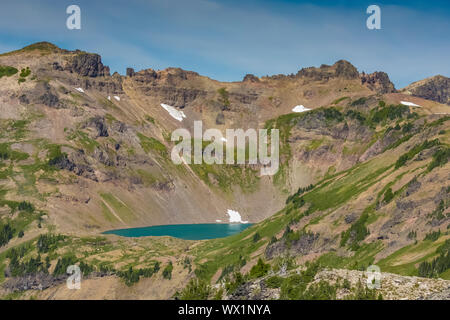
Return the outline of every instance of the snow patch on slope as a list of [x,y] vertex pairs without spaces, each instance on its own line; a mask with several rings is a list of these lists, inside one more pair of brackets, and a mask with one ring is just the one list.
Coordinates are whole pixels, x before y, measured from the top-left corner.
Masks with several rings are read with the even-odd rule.
[[291,110],[294,112],[300,113],[301,112],[309,111],[312,109],[307,108],[302,105],[298,105],[296,106]]
[[118,102],[119,101],[121,100],[119,96],[114,96],[114,100],[115,98]]
[[76,88],[76,90],[82,93],[84,93],[84,90],[81,88]]
[[417,107],[421,107],[421,106],[414,103],[405,101],[401,101],[402,106],[403,105]]
[[182,118],[186,118],[186,117],[183,111],[180,111],[169,105],[165,104],[162,103],[161,106],[162,107],[175,119],[181,122],[184,119]]
[[227,213],[229,216],[229,222],[232,223],[241,223],[245,224],[249,222],[247,221],[242,221],[241,214],[240,216],[239,212],[229,209],[228,208]]

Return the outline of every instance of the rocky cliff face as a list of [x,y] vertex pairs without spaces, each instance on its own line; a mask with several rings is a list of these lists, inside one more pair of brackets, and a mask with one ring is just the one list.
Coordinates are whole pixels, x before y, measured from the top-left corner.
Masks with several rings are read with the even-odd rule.
[[402,91],[411,95],[434,101],[444,104],[450,105],[450,78],[438,75],[433,77],[416,82],[404,88]]
[[86,77],[111,76],[110,75],[109,67],[104,66],[101,61],[101,57],[99,55],[95,54],[76,52],[74,56],[68,60],[63,69],[63,70],[78,74],[79,76]]
[[375,72],[371,74],[365,74],[364,71],[361,75],[361,83],[368,86],[370,89],[378,92],[383,94],[395,92],[395,88],[393,84],[390,80],[388,75],[384,72]]

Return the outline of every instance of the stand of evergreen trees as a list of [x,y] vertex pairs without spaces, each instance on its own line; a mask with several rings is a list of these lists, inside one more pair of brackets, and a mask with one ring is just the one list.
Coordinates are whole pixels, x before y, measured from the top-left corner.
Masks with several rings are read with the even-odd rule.
[[291,195],[287,198],[286,203],[287,205],[289,202],[293,202],[294,200],[299,198],[299,196],[308,191],[309,191],[315,187],[313,186],[315,185],[311,184],[308,186],[303,188],[299,188],[296,193],[295,193]]
[[0,247],[4,246],[13,238],[14,234],[14,230],[12,226],[7,222],[8,223],[4,224],[0,222]]
[[128,270],[126,271],[119,271],[118,270],[117,275],[124,280],[127,286],[131,286],[139,281],[141,277],[146,278],[150,278],[160,270],[160,263],[156,262],[154,266],[150,268],[132,269],[134,268],[130,266]]
[[418,272],[419,276],[424,277],[430,278],[437,277],[442,273],[449,269],[450,269],[450,240],[446,240],[446,242],[438,248],[436,252],[440,255],[434,259],[430,262],[424,261],[419,266]]

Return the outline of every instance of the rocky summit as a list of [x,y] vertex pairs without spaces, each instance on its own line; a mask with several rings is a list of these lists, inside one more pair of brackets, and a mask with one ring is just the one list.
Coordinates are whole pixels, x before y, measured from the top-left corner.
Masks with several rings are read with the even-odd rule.
[[426,99],[431,100],[444,104],[450,105],[450,90],[449,92],[450,84],[450,78],[439,75],[437,76],[431,77],[411,84],[403,89],[404,92],[408,94]]
[[[289,75],[256,76],[248,73],[242,81],[222,82],[179,68],[134,70],[130,66],[123,75],[111,73],[98,54],[62,49],[43,41],[0,56],[0,296],[4,298],[39,299],[350,299],[448,299],[450,272],[450,187],[449,78],[438,76],[416,82],[402,89],[396,89],[385,72],[364,73],[347,61],[341,60],[332,65],[304,68]],[[170,159],[175,143],[171,138],[175,129],[184,129],[194,137],[194,125],[198,120],[205,129],[256,129],[279,130],[280,169],[273,175],[260,175],[262,164],[176,164]],[[224,238],[208,240],[187,240],[171,237],[150,237],[130,238],[102,233],[109,230],[161,225],[227,222],[236,219],[254,224],[240,233]],[[67,288],[67,267],[76,265],[82,272],[81,290]],[[379,287],[366,286],[368,266],[377,266],[381,275]]]

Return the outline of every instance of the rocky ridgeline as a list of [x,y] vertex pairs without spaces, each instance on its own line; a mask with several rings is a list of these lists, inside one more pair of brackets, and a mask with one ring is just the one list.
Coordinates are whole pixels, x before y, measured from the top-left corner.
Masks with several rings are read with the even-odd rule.
[[[376,289],[376,295],[381,294],[384,300],[450,300],[450,280],[422,278],[413,276],[404,276],[388,273],[381,273],[380,288]],[[361,285],[366,286],[368,276],[367,272],[354,270],[338,269],[324,269],[316,274],[309,286],[317,284],[322,281],[324,281],[333,286],[339,283],[336,295],[337,300],[348,299],[350,295],[354,293],[357,287]],[[225,297],[225,299],[230,300],[244,299],[245,300],[264,300],[279,299],[281,288],[269,288],[266,283],[267,279],[273,276],[273,274],[263,278],[259,278],[245,283],[235,290],[232,294]],[[285,275],[277,274],[283,278],[296,273],[300,273],[300,269],[291,272]],[[344,288],[341,286],[344,280],[348,281],[348,287]]]
[[[332,79],[356,80],[360,80],[362,84],[366,86],[371,90],[382,94],[396,92],[394,85],[390,80],[388,74],[384,72],[376,72],[369,74],[363,72],[360,74],[356,67],[346,60],[339,60],[332,66],[323,64],[319,68],[311,67],[303,68],[296,73],[298,74],[284,75],[276,75],[265,78],[273,79],[296,78],[300,78],[315,81],[328,81]],[[244,82],[256,82],[253,75],[248,75],[244,78]]]

